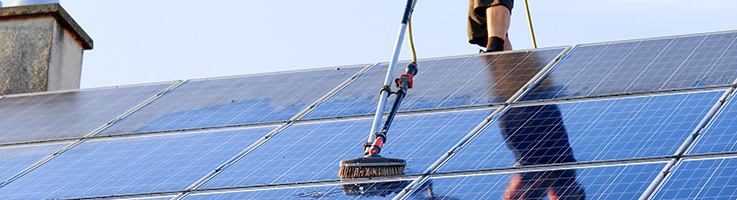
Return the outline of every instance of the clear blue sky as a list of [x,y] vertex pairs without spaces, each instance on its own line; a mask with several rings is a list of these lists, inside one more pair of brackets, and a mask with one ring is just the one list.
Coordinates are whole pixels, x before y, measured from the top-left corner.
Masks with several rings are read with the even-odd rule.
[[[252,1],[138,0],[115,1],[111,0],[61,0],[62,5],[95,41],[95,49],[85,52],[81,88],[111,86],[224,76],[384,62],[390,60],[405,0],[322,0]],[[737,30],[737,0],[713,0],[697,1],[675,0],[529,0],[539,48],[548,47],[719,31]],[[413,18],[415,40],[419,59],[458,55],[475,54],[479,49],[467,43],[466,26],[468,2],[456,0],[419,0]],[[515,49],[531,49],[532,45],[525,15],[524,1],[518,0],[513,12],[510,36]],[[410,59],[409,49],[405,44],[400,60]],[[0,0],[8,7],[12,0]]]

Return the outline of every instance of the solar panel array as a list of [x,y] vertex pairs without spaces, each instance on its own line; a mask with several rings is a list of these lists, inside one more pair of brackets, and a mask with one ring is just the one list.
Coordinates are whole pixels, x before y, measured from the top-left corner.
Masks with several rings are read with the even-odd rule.
[[389,133],[383,156],[407,160],[405,175],[341,180],[337,175],[340,161],[362,156],[362,143],[366,140],[387,64],[363,65],[97,89],[3,96],[0,103],[0,199],[138,199],[296,199],[309,198],[342,199],[495,199],[503,198],[630,199],[736,199],[737,137],[735,90],[737,86],[737,32],[713,33],[518,51],[427,59],[418,62],[420,69]]

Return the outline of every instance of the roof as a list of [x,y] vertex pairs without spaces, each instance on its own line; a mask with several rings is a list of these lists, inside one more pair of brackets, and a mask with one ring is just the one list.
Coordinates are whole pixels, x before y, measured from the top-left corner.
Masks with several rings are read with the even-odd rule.
[[563,195],[582,195],[594,199],[735,198],[729,187],[736,182],[737,155],[734,92],[737,82],[737,31],[720,32],[625,41],[425,59],[418,61],[420,70],[389,132],[383,156],[408,160],[404,175],[344,180],[338,178],[339,161],[362,156],[362,145],[369,133],[373,114],[387,64],[360,65],[103,88],[3,96],[0,100],[0,164],[0,196],[7,199],[128,198],[193,199],[285,199],[289,198],[382,199],[414,199],[418,198],[471,199],[497,198],[514,193],[512,180],[519,180],[517,194],[544,195],[548,189]]

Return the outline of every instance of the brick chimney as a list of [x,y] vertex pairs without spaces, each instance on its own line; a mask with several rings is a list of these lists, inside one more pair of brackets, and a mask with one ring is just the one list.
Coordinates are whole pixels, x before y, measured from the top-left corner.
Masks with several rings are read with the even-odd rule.
[[0,8],[0,95],[71,89],[78,89],[80,84],[83,50],[93,49],[93,41],[84,31],[58,3],[21,6]]

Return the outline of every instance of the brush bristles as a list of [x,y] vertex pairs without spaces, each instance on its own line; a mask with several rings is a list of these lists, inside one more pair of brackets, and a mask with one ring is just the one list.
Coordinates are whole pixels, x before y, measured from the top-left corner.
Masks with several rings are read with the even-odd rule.
[[371,177],[384,176],[403,175],[405,166],[403,165],[396,165],[392,166],[342,166],[338,174],[340,178],[360,178]]

